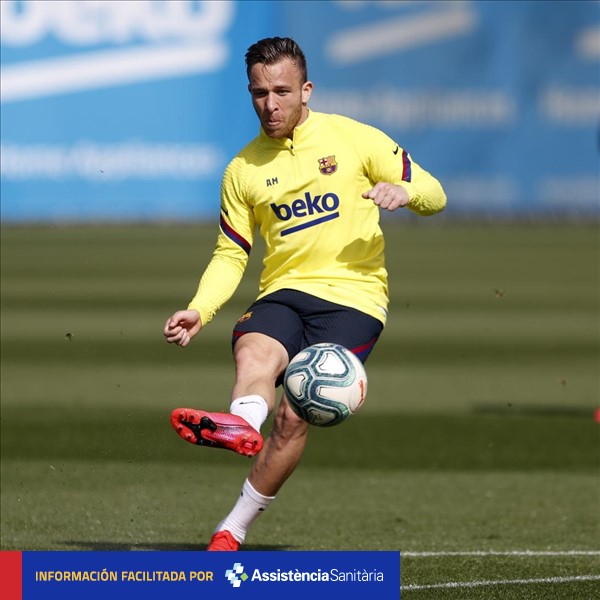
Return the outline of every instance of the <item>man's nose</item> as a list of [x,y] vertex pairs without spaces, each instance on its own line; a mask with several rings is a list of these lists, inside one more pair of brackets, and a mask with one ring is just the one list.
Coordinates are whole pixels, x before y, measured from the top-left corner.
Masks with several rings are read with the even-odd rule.
[[277,108],[277,98],[276,94],[268,94],[266,102],[266,106],[268,110],[272,112],[273,111]]

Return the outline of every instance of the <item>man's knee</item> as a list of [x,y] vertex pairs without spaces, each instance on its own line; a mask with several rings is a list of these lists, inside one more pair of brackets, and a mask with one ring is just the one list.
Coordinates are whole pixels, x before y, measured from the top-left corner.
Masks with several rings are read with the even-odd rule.
[[268,375],[274,379],[285,370],[288,360],[287,352],[281,343],[274,339],[262,334],[254,333],[249,333],[242,336],[236,343],[234,349],[234,357],[238,373],[245,372],[257,372],[266,375]]
[[278,444],[284,445],[289,441],[305,436],[308,431],[308,424],[297,415],[290,406],[288,402],[283,398],[275,416],[271,436],[275,438]]

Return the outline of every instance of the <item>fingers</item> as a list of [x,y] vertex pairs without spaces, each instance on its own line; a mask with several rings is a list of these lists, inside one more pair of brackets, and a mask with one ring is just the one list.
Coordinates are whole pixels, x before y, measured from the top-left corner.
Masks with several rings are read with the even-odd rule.
[[373,188],[363,193],[362,197],[366,199],[370,199],[380,208],[392,211],[407,205],[409,201],[409,197],[407,191],[401,186],[383,182],[378,182]]
[[178,326],[167,330],[166,329],[164,334],[168,343],[174,343],[177,345],[184,347],[188,345],[191,340],[191,337],[188,331],[182,327]]
[[181,338],[182,334],[184,330],[181,326],[166,328],[164,332],[164,335],[168,343],[178,343]]
[[183,347],[187,346],[193,337],[199,330],[201,326],[198,311],[182,310],[175,313],[167,320],[164,326],[163,332],[167,342],[176,344]]
[[174,326],[172,322],[172,318],[170,317],[165,323],[163,330],[164,336],[168,336],[172,330]]
[[163,333],[168,338],[171,336],[175,335],[180,332],[181,327],[179,324],[179,319],[174,315],[167,320],[164,326]]
[[394,202],[395,198],[394,191],[390,186],[385,186],[379,183],[377,185],[362,196],[372,200],[374,204],[384,209],[390,209],[390,207]]
[[168,343],[174,343],[181,346],[187,345],[190,340],[189,334],[184,326],[185,324],[184,320],[182,317],[181,310],[173,315],[166,321],[163,332]]
[[175,342],[178,346],[183,347],[187,346],[190,343],[191,339],[190,335],[188,331],[184,329],[182,329],[180,333],[179,333]]

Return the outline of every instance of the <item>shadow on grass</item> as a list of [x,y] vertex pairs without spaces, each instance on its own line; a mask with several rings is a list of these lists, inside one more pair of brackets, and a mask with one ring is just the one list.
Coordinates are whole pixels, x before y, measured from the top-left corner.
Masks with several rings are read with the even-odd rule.
[[[201,544],[155,543],[131,543],[107,541],[82,541],[64,540],[59,542],[66,547],[87,551],[146,551],[169,552],[189,551],[191,552],[206,551],[208,542]],[[247,544],[243,546],[241,551],[277,551],[294,550],[294,546],[276,545]]]
[[[479,411],[462,414],[359,414],[336,428],[312,428],[302,464],[319,468],[388,469],[447,471],[452,470],[551,470],[586,471],[598,468],[599,426],[592,418],[558,414],[529,414],[525,412],[485,413]],[[83,413],[45,407],[28,411],[27,430],[35,433],[35,443],[22,434],[22,414],[18,408],[2,409],[2,460],[82,460],[99,463],[115,461],[134,464],[179,463],[243,466],[245,459],[225,451],[202,448],[185,443],[176,436],[162,411],[121,411],[87,410]]]

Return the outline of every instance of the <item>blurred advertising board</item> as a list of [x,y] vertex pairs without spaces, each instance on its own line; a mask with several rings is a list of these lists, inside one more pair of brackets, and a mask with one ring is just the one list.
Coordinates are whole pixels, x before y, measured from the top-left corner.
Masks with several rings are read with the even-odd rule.
[[384,129],[410,152],[415,160],[439,177],[449,194],[448,216],[489,217],[598,217],[600,213],[599,138],[600,108],[600,1],[416,1],[340,0],[305,2],[227,1],[1,0],[1,214],[3,222],[50,221],[196,219],[214,218],[218,212],[220,179],[227,162],[259,131],[246,89],[244,52],[255,40],[272,35],[292,35],[304,48],[315,89],[310,105],[313,109],[345,114]]

